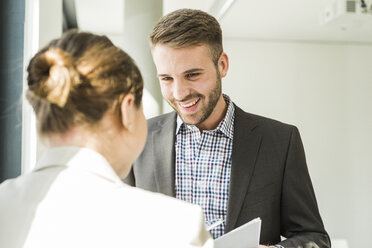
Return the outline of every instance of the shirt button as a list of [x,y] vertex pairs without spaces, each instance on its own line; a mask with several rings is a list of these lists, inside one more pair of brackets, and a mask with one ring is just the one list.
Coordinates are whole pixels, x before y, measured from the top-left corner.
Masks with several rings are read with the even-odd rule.
[[207,184],[205,181],[198,181],[197,184],[198,187],[202,189],[205,189]]

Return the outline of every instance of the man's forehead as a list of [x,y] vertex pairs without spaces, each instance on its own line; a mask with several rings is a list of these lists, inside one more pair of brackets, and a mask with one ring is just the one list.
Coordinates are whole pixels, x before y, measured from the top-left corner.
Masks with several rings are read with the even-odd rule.
[[191,51],[200,52],[209,52],[209,46],[203,43],[199,44],[184,46],[177,46],[170,44],[159,43],[152,47],[151,51],[153,52],[170,51],[182,53],[183,52],[193,52]]
[[211,71],[216,69],[216,65],[211,54],[210,47],[206,45],[201,45],[188,47],[178,48],[174,48],[165,44],[159,44],[155,46],[152,52],[153,58],[157,71],[158,77],[162,77],[166,76],[173,77],[177,76],[182,77],[186,74],[196,72],[200,72],[202,73]]
[[188,70],[193,70],[196,68],[202,69],[210,63],[213,63],[209,52],[207,47],[203,46],[196,46],[180,48],[174,48],[163,44],[159,44],[153,48],[152,52],[154,61],[158,70],[161,69],[176,69],[179,73],[184,72]]

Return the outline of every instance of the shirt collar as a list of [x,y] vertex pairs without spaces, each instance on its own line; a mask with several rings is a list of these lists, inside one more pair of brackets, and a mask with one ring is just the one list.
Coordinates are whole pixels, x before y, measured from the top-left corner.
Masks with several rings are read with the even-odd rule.
[[61,146],[47,149],[38,162],[35,168],[36,171],[44,169],[50,167],[60,166],[64,166],[75,169],[87,171],[109,180],[115,182],[122,183],[119,177],[108,162],[102,155],[95,151],[90,149],[86,148],[71,146]]
[[[233,103],[227,95],[223,94],[224,100],[225,100],[228,107],[227,110],[226,114],[224,118],[214,130],[208,130],[213,132],[218,130],[220,131],[224,134],[231,139],[233,139],[233,134],[234,116],[235,108]],[[190,127],[191,129],[195,129],[195,125],[188,125],[184,123],[179,115],[177,115],[177,118],[176,135],[179,134],[181,127]]]

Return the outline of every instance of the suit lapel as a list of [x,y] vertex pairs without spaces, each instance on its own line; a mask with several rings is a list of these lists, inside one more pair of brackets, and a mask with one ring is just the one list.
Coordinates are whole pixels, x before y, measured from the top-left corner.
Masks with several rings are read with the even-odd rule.
[[232,157],[232,161],[230,181],[229,197],[226,221],[226,228],[225,232],[228,232],[234,229],[241,210],[255,166],[256,157],[258,153],[261,142],[261,135],[258,134],[252,131],[257,125],[251,117],[235,105],[234,135]]
[[174,131],[176,127],[176,114],[173,112],[165,118],[158,123],[158,127],[152,133],[152,144],[155,163],[155,178],[158,192],[171,196],[175,197],[175,187],[174,154],[174,150],[175,136]]

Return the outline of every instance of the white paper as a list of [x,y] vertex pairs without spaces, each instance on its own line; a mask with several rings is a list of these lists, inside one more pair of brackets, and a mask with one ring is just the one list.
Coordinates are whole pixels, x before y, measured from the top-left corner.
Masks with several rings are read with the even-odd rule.
[[259,248],[259,243],[261,224],[261,218],[255,218],[249,222],[227,233],[220,237],[215,240],[215,248],[232,248],[230,247],[239,248]]

